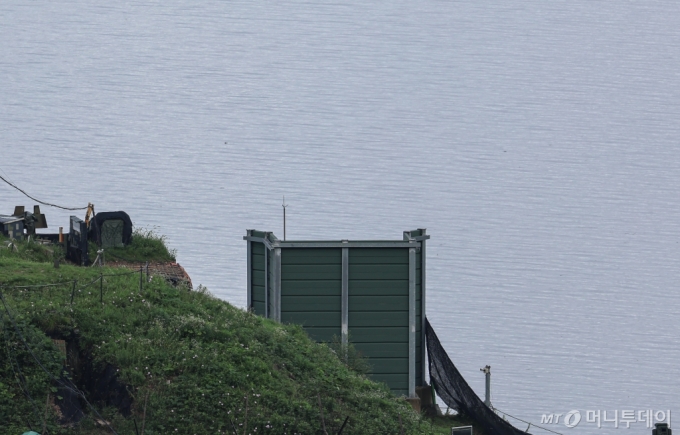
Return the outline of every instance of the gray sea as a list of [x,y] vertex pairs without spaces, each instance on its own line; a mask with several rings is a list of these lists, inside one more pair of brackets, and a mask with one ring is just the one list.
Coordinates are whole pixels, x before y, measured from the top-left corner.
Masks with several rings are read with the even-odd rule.
[[[483,365],[492,366],[492,403],[502,411],[539,425],[543,414],[579,411],[583,420],[574,428],[548,423],[541,425],[564,434],[651,433],[646,423],[587,422],[596,412],[633,411],[637,421],[647,411],[680,414],[680,146],[680,2],[668,0],[597,1],[573,0],[310,2],[207,1],[119,2],[4,0],[0,5],[0,173],[39,199],[73,207],[94,203],[98,211],[126,210],[135,224],[162,232],[195,283],[241,308],[246,303],[246,228],[269,230],[282,237],[282,196],[286,201],[288,239],[401,239],[401,231],[425,226],[432,237],[428,246],[428,316],[455,364],[478,394],[484,395]],[[1,214],[33,202],[3,183],[0,187]],[[43,207],[50,228],[67,227],[69,212]],[[528,425],[508,418],[523,430]]]

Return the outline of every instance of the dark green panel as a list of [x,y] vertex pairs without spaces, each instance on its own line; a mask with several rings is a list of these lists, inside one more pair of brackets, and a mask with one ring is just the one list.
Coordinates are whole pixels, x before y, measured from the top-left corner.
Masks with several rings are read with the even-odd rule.
[[358,264],[349,266],[349,276],[350,280],[355,280],[359,279],[364,280],[408,280],[408,265],[380,264]]
[[335,327],[339,328],[341,324],[341,314],[339,311],[327,312],[288,312],[282,310],[281,319],[283,323],[294,323],[302,325],[305,327]]
[[252,274],[252,281],[251,285],[264,287],[265,283],[265,279],[264,272],[262,271],[253,271]]
[[366,343],[370,342],[375,343],[393,343],[397,342],[408,343],[408,327],[357,327],[355,328],[350,328],[349,332],[354,343]]
[[264,302],[265,299],[264,288],[263,286],[252,286],[252,301]]
[[341,264],[336,264],[334,265],[288,265],[282,266],[282,280],[313,280],[336,279],[341,279],[342,269]]
[[[408,312],[409,307],[408,296],[397,296],[393,297],[387,296],[353,296],[349,295],[349,312],[380,311],[403,311]],[[421,309],[421,302],[416,300],[416,313],[419,313]]]
[[409,326],[409,315],[407,311],[349,311],[349,328],[371,326]]
[[282,295],[291,296],[295,295],[302,296],[340,296],[342,284],[341,280],[284,280],[282,283]]
[[253,270],[264,271],[265,267],[265,263],[264,261],[265,257],[260,255],[253,255],[252,257],[252,261],[251,266]]
[[283,254],[289,259],[309,257],[324,257],[341,259],[341,248],[287,248],[283,248]]
[[397,390],[401,390],[404,392],[398,393],[406,395],[408,390],[408,374],[370,374],[369,377],[373,380],[377,382],[382,382],[388,385],[393,391]]
[[264,316],[265,312],[265,306],[264,302],[253,302],[253,310],[254,314],[262,316]]
[[341,308],[341,300],[340,296],[281,296],[281,311],[291,312],[308,311],[335,311],[340,312]]
[[337,339],[340,337],[341,332],[340,327],[305,327],[304,329],[312,340],[319,342],[331,342],[334,338]]
[[350,339],[355,348],[365,357],[382,357],[391,358],[408,356],[408,343],[354,343],[353,336],[350,335]]
[[376,374],[408,374],[408,354],[404,358],[369,358],[368,361],[371,366],[371,373]]
[[358,311],[408,311],[409,307],[409,302],[408,295],[402,296],[355,296],[350,293],[349,300],[349,311],[350,313]]
[[408,267],[408,255],[393,256],[387,257],[358,257],[351,255],[356,249],[349,249],[349,263],[350,267],[357,265],[359,266],[364,265],[370,264],[374,265],[379,264],[394,264],[403,266]]
[[[265,296],[264,289],[265,279],[265,275],[263,270],[251,270],[251,300],[253,312],[258,315],[265,316],[264,302]],[[258,244],[253,243],[254,246]],[[261,259],[265,257],[260,256]]]
[[349,253],[350,262],[354,258],[400,258],[408,264],[408,248],[350,248]]
[[341,264],[342,258],[342,250],[339,248],[301,248],[297,249],[291,248],[286,249],[282,249],[282,257],[281,261],[282,265],[295,265],[318,264]]
[[378,296],[408,296],[409,289],[408,280],[384,280],[380,281],[370,280],[354,280],[350,278],[349,283],[349,293],[350,297],[354,295],[363,295],[367,296],[371,295]]
[[252,242],[251,245],[251,251],[253,255],[259,255],[263,256],[266,249],[264,243]]

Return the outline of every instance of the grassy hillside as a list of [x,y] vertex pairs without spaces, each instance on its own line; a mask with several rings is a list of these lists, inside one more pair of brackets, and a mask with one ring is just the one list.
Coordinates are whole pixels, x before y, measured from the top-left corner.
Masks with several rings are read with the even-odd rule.
[[[85,268],[63,264],[58,268],[53,267],[53,254],[37,243],[17,243],[16,249],[8,249],[6,241],[0,244],[0,290],[5,298],[0,323],[0,434],[19,434],[30,428],[41,433],[44,424],[50,434],[116,433],[121,434],[189,434],[228,433],[317,434],[336,434],[347,420],[342,434],[412,434],[445,433],[448,422],[437,429],[389,391],[348,368],[327,345],[313,343],[299,326],[276,324],[213,297],[204,287],[192,292],[172,286],[159,277],[144,279],[140,290],[140,272],[109,268]],[[50,339],[66,340],[66,366],[64,357]],[[55,283],[49,287],[19,287]],[[70,423],[63,422],[72,414]]]

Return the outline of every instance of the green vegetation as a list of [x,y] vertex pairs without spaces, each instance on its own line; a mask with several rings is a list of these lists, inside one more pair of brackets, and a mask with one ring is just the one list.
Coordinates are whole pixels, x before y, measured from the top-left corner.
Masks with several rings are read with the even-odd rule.
[[[135,227],[133,231],[131,243],[128,246],[115,248],[109,248],[105,250],[105,255],[107,259],[118,260],[123,260],[129,262],[164,262],[176,260],[176,251],[167,247],[165,236],[160,235],[153,229],[140,228]],[[94,243],[90,243],[89,249],[92,262],[96,258],[97,247]]]
[[[204,287],[192,292],[172,286],[160,278],[145,282],[140,291],[140,273],[111,268],[86,268],[64,264],[54,269],[52,249],[35,243],[19,242],[12,250],[0,243],[0,288],[12,317],[34,355],[27,351],[2,305],[0,340],[0,409],[1,433],[18,434],[30,427],[41,433],[45,415],[49,434],[96,434],[113,433],[98,420],[108,421],[118,434],[198,434],[221,433],[324,434],[336,434],[347,419],[343,434],[413,434],[450,433],[450,422],[434,425],[413,411],[403,399],[395,398],[385,386],[374,383],[350,367],[361,371],[364,367],[353,355],[346,365],[329,346],[312,342],[300,326],[278,324],[235,307],[210,295]],[[60,425],[56,406],[63,396],[53,379],[63,376],[62,356],[48,338],[64,339],[67,343],[68,377],[82,390],[102,418],[82,403],[86,417],[77,424]],[[132,400],[127,417],[122,407],[106,401],[93,381],[111,366]],[[19,288],[15,287],[60,282],[52,287]],[[38,365],[33,355],[41,362],[45,370]]]

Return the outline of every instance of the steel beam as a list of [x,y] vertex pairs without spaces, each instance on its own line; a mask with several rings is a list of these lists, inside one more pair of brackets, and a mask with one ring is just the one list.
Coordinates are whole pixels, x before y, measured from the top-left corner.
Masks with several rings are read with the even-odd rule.
[[342,248],[342,279],[341,302],[341,340],[343,345],[347,345],[348,341],[348,311],[349,281],[349,248]]
[[410,248],[409,251],[409,334],[408,341],[409,345],[408,368],[408,392],[410,398],[416,398],[416,392],[415,390],[416,386],[416,248]]
[[[252,299],[252,243],[249,239],[247,242],[247,308],[250,312],[253,308]],[[252,231],[253,230],[247,230],[247,235],[250,236]]]

